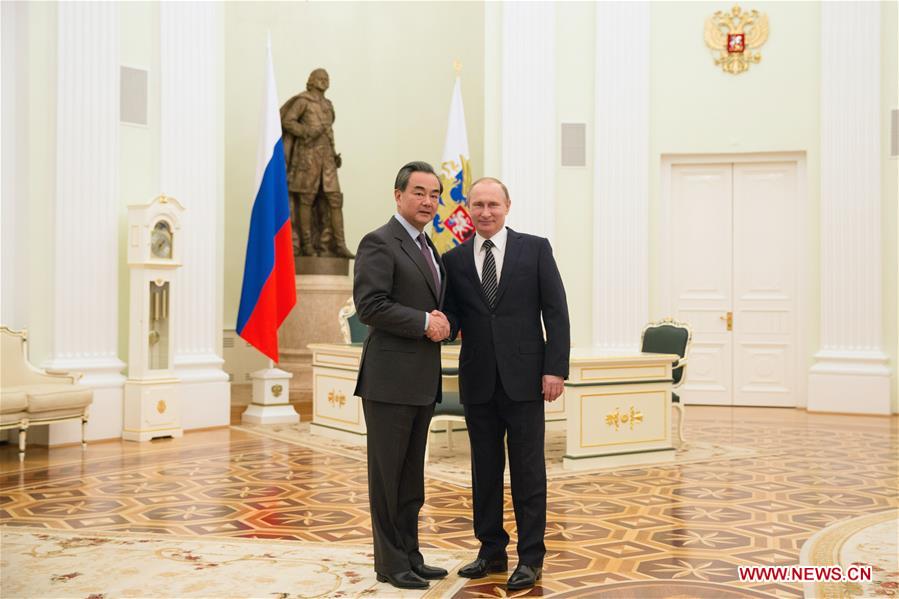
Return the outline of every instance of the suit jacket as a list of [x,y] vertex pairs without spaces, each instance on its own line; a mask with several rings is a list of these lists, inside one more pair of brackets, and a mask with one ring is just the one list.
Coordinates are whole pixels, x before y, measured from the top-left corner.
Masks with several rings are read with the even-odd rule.
[[[444,310],[451,322],[454,337],[460,330],[462,334],[459,381],[461,403],[487,403],[493,396],[497,371],[507,395],[514,401],[529,401],[542,399],[542,375],[549,374],[567,378],[569,372],[570,328],[565,290],[548,240],[509,229],[495,308],[491,309],[483,292],[474,262],[474,238],[446,253],[444,263],[449,281]],[[547,339],[542,335],[541,316],[547,333]]]
[[417,244],[395,218],[391,217],[387,224],[366,235],[360,243],[355,260],[353,296],[359,320],[372,328],[364,344],[355,394],[366,400],[408,405],[426,405],[440,400],[441,388],[440,344],[430,341],[425,335],[425,313],[441,307],[447,278],[438,255],[436,263],[441,273],[441,289],[435,285],[433,276]]

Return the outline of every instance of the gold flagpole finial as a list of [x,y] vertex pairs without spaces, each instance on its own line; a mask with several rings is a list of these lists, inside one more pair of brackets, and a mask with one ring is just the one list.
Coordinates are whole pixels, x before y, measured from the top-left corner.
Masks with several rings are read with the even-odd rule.
[[453,61],[453,67],[457,76],[461,74],[462,67],[462,63],[457,59]]

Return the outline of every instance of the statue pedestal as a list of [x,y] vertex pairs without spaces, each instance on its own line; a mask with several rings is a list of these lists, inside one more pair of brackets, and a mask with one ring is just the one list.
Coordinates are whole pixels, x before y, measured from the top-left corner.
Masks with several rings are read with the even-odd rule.
[[295,273],[299,275],[335,275],[344,276],[348,275],[349,269],[349,258],[332,257],[295,256]]
[[[296,275],[297,303],[281,327],[279,333],[280,360],[279,367],[293,374],[290,386],[291,394],[312,392],[312,352],[306,347],[311,343],[343,343],[338,321],[338,313],[352,293],[352,277],[345,275]],[[332,259],[345,261],[347,259]]]

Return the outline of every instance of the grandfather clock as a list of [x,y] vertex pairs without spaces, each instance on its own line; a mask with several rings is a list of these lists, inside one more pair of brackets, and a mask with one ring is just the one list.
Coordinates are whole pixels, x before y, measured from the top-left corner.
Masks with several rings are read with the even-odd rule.
[[180,384],[173,371],[174,343],[174,316],[172,309],[174,294],[179,292],[175,278],[176,271],[181,265],[181,219],[184,209],[176,199],[161,195],[147,205],[128,206],[128,263],[130,275],[128,379],[125,384],[125,395],[123,439],[143,442],[158,437],[179,437],[183,434],[180,409]]

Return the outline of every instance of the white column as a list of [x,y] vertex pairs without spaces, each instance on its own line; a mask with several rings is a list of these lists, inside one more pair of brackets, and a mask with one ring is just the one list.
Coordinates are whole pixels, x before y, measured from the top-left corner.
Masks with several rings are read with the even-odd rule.
[[648,224],[649,178],[650,11],[648,2],[601,2],[596,5],[594,212],[593,343],[597,346],[614,349],[632,350],[638,348],[640,334],[648,318]]
[[889,370],[882,346],[881,228],[880,221],[881,193],[880,63],[880,3],[834,3],[821,4],[822,34],[821,47],[821,346],[810,372],[808,410],[820,411],[889,414]]
[[[56,175],[54,239],[53,315],[50,355],[43,367],[85,373],[82,383],[94,387],[94,401],[87,430],[87,438],[108,438],[121,436],[124,363],[118,358],[119,224],[122,207],[118,195],[118,101],[119,97],[118,56],[119,29],[117,4],[101,2],[62,2],[57,4]],[[80,440],[80,424],[62,423],[50,427],[48,442],[53,444]]]
[[484,7],[484,128],[483,150],[484,171],[476,175],[502,176],[501,134],[502,130],[502,92],[502,22],[503,4],[496,2],[485,2]]
[[0,34],[2,66],[0,70],[2,96],[0,121],[3,125],[2,146],[0,150],[2,179],[0,233],[0,284],[2,288],[0,306],[0,323],[18,330],[28,326],[27,292],[28,284],[27,251],[28,207],[27,182],[28,164],[27,121],[28,109],[27,82],[28,4],[16,2],[0,3]]
[[506,224],[520,231],[553,239],[555,222],[555,172],[557,160],[556,144],[555,73],[555,8],[551,2],[505,2],[502,7],[501,134],[501,178],[509,189],[513,206]]
[[161,98],[160,149],[161,191],[178,199],[186,209],[179,242],[183,244],[183,262],[173,292],[173,308],[177,313],[174,363],[177,375],[183,383],[182,422],[184,429],[228,425],[230,417],[230,388],[227,375],[222,369],[222,321],[223,287],[222,241],[224,200],[222,139],[223,117],[221,66],[222,51],[221,42],[222,16],[220,3],[202,2],[165,2],[160,5],[160,80]]

